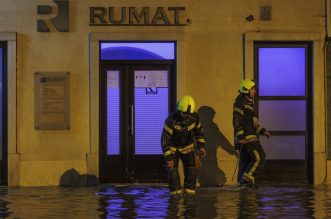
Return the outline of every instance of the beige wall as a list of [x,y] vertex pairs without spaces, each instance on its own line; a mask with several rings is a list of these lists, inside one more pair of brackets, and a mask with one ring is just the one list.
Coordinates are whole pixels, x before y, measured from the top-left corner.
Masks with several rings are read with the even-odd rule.
[[[58,185],[62,174],[73,167],[81,174],[98,174],[98,53],[96,44],[99,39],[168,40],[178,40],[178,95],[191,94],[196,100],[198,107],[204,105],[212,107],[216,112],[215,120],[220,130],[229,141],[233,142],[232,115],[232,106],[242,75],[242,34],[246,32],[246,67],[248,76],[252,78],[253,70],[252,44],[254,40],[310,40],[314,42],[314,141],[315,183],[322,183],[326,174],[325,145],[325,106],[323,54],[324,24],[324,0],[249,0],[245,1],[235,0],[187,0],[183,1],[167,0],[152,1],[116,0],[112,1],[100,0],[70,0],[70,32],[66,33],[57,32],[53,29],[48,33],[40,33],[36,31],[36,20],[41,17],[36,14],[37,4],[52,4],[52,1],[44,0],[33,1],[29,0],[2,0],[0,4],[0,32],[17,32],[17,44],[17,141],[8,146],[15,149],[14,155],[9,157],[10,168],[9,175],[11,185],[31,186],[42,185]],[[70,130],[58,131],[38,131],[34,129],[34,75],[35,71],[70,71]],[[183,17],[192,19],[192,25],[180,27],[89,27],[89,10],[91,6],[115,7],[128,6],[147,6],[151,7],[186,6],[186,11]],[[231,180],[236,161],[235,157],[220,149],[217,152],[218,165],[227,176],[227,184],[233,184]],[[272,7],[272,21],[259,21],[259,6],[268,5]],[[244,18],[251,14],[255,16],[255,21],[247,22]]]

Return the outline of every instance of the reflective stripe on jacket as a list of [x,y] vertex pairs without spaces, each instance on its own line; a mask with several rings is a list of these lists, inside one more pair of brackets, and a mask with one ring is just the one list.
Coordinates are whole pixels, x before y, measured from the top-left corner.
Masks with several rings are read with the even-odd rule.
[[199,117],[197,113],[194,113],[186,118],[182,118],[179,111],[175,111],[169,115],[165,122],[162,134],[161,141],[162,149],[166,160],[172,160],[172,155],[178,151],[183,154],[189,153],[195,149],[195,143],[197,148],[201,148],[205,146],[204,131],[200,121],[199,122]]
[[238,144],[239,139],[240,140],[247,139],[247,140],[258,137],[258,135],[264,133],[266,130],[262,127],[259,124],[254,106],[254,99],[252,98],[247,94],[239,94],[237,97],[233,106],[233,119],[234,135],[235,145]]

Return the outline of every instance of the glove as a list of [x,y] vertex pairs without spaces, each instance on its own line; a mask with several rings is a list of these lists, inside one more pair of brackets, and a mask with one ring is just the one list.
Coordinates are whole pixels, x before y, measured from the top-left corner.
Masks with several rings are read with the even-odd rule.
[[203,158],[204,157],[206,156],[206,150],[204,148],[200,148],[199,151],[199,156]]
[[271,135],[270,134],[268,131],[265,131],[264,134],[267,138],[270,138]]

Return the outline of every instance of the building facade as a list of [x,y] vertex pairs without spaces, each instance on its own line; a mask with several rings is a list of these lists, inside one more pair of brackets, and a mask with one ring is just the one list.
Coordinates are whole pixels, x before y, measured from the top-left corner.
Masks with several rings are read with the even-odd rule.
[[329,1],[315,0],[276,1],[202,0],[165,1],[47,0],[2,0],[0,4],[0,40],[2,109],[1,183],[10,186],[40,186],[76,183],[121,182],[163,182],[165,174],[160,151],[160,130],[167,114],[176,108],[176,100],[187,93],[195,98],[197,110],[205,127],[208,155],[200,172],[200,183],[207,185],[236,184],[237,153],[233,147],[232,108],[242,78],[253,78],[259,85],[256,103],[261,123],[273,136],[269,139],[260,138],[267,155],[267,161],[261,181],[284,181],[320,184],[331,182],[328,155],[328,87],[328,55]]

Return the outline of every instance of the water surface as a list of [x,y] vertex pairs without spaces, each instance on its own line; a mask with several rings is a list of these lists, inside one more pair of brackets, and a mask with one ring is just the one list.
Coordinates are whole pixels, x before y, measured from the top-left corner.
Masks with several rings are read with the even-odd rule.
[[195,196],[186,196],[174,197],[169,195],[168,188],[164,184],[140,185],[102,185],[91,187],[22,187],[12,188],[0,187],[0,218],[124,218],[246,218],[331,218],[331,192],[330,187],[323,185],[319,186],[289,185],[261,186],[257,189],[242,190],[234,186],[229,186],[210,188],[199,188]]

